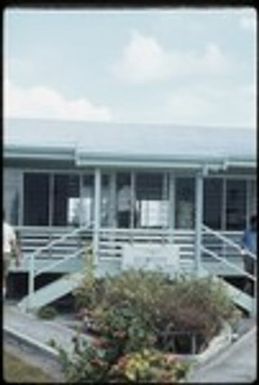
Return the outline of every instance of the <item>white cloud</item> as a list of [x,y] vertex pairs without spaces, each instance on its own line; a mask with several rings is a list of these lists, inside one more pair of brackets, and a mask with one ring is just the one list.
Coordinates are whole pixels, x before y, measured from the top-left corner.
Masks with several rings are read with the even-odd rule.
[[37,86],[29,88],[21,87],[13,84],[8,80],[6,80],[4,86],[4,116],[7,117],[55,119],[93,121],[110,121],[112,118],[112,113],[108,107],[96,105],[84,98],[75,100],[69,100],[55,90],[44,86]]
[[252,15],[242,15],[240,19],[240,26],[245,30],[253,32],[256,32],[256,28],[257,24],[256,14]]
[[186,76],[209,75],[215,75],[224,74],[230,69],[231,65],[230,61],[216,44],[211,43],[206,46],[203,52],[187,51],[168,51],[164,49],[154,37],[145,36],[137,32],[133,32],[130,41],[124,49],[121,56],[113,66],[113,73],[119,78],[132,83],[144,83]]
[[256,110],[255,85],[245,86],[229,86],[221,84],[217,86],[205,85],[182,87],[174,90],[168,97],[166,108],[166,112],[170,120],[176,123],[198,125],[212,125],[240,127],[240,126],[255,129],[256,125]]

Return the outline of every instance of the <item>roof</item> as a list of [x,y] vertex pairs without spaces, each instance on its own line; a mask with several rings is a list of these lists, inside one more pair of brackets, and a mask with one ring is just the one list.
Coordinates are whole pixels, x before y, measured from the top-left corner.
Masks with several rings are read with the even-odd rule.
[[102,162],[110,160],[139,162],[144,161],[151,162],[168,161],[205,161],[251,162],[255,164],[256,156],[256,132],[248,128],[231,128],[186,126],[166,124],[152,124],[108,123],[28,119],[6,119],[4,123],[4,142],[5,156],[22,154],[44,156],[73,156],[77,163]]

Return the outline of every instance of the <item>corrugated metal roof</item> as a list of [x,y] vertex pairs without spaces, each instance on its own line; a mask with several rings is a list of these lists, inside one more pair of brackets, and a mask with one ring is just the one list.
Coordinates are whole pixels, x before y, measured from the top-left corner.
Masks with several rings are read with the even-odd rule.
[[70,148],[81,154],[92,156],[96,155],[119,156],[131,158],[143,157],[166,158],[203,159],[210,158],[221,159],[256,160],[256,132],[248,128],[197,127],[163,124],[138,124],[86,122],[30,119],[5,119],[4,124],[4,145],[7,149],[9,146],[33,148]]

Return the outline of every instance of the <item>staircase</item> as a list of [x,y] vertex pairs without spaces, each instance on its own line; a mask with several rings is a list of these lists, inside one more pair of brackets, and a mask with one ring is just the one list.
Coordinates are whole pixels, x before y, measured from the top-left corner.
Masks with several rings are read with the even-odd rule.
[[[44,273],[53,273],[57,267],[79,257],[82,258],[92,248],[88,241],[91,236],[88,225],[88,227],[81,227],[68,232],[53,240],[41,247],[37,248],[34,252],[29,255],[29,273],[28,277],[29,281],[29,293],[18,303],[18,307],[23,311],[26,311],[42,307],[69,293],[78,287],[83,277],[83,273],[78,272],[66,274],[55,281],[39,289],[35,290],[35,278]],[[59,253],[59,257],[49,258],[50,263],[48,263],[42,268],[37,268],[36,261],[43,255],[50,255],[51,252],[55,257],[55,252],[56,250],[60,251],[60,248],[66,250],[66,243],[69,252]],[[77,248],[74,245],[72,250],[71,248],[71,240],[74,240],[78,237]],[[86,239],[88,243],[87,246]]]
[[[57,267],[77,257],[81,257],[87,252],[86,243],[93,236],[88,227],[75,229],[64,234],[64,232],[58,237],[52,237],[51,241],[30,254],[29,281],[29,292],[27,296],[21,300],[18,305],[20,309],[25,310],[36,309],[46,305],[69,293],[79,286],[83,276],[83,272],[78,272],[67,274],[53,282],[35,291],[35,278],[41,274],[54,272]],[[235,304],[251,314],[255,314],[256,310],[256,287],[257,281],[255,277],[247,273],[236,261],[240,260],[241,248],[237,243],[218,232],[203,225],[202,230],[202,242],[201,246],[202,254],[202,266],[201,275],[212,276],[215,281],[220,282],[226,289]],[[131,243],[137,245],[145,243],[174,244],[180,246],[180,269],[185,274],[193,274],[195,270],[194,247],[194,231],[175,231],[173,235],[169,230],[165,230],[117,229],[101,229],[99,240],[99,262],[98,267],[103,275],[106,265],[106,271],[110,273],[113,269],[118,272],[120,269],[123,245]],[[235,272],[240,276],[245,276],[254,282],[255,290],[254,298],[240,289],[234,286],[215,273],[215,271],[209,271],[206,267],[209,259]],[[39,269],[35,267],[36,258],[42,255],[51,255],[57,257],[49,259],[52,261]],[[249,252],[251,258],[256,259],[255,255]],[[83,243],[78,242],[77,238],[84,239]],[[61,253],[60,250],[67,251]]]
[[71,292],[79,286],[84,276],[83,273],[75,273],[71,274],[67,274],[55,281],[41,288],[36,291],[30,296],[26,296],[18,305],[19,308],[23,310],[28,309],[37,309],[42,307],[58,299]]
[[[234,303],[252,315],[256,315],[256,309],[257,303],[256,299],[257,291],[257,277],[254,276],[245,271],[244,268],[240,268],[237,264],[232,261],[230,262],[226,255],[231,254],[236,254],[241,255],[242,249],[239,244],[230,239],[218,232],[209,228],[203,224],[202,232],[202,236],[203,240],[201,250],[202,248],[203,256],[206,255],[228,267],[240,273],[240,275],[249,279],[254,285],[254,295],[253,297],[242,290],[231,284],[221,277],[211,274],[203,267],[202,268],[201,275],[212,276],[215,282],[220,282],[226,289],[229,295],[232,299]],[[217,241],[221,243],[220,252],[216,253],[213,249],[209,247],[206,241],[206,236],[214,237]],[[256,260],[256,255],[248,251],[245,252],[251,259]]]

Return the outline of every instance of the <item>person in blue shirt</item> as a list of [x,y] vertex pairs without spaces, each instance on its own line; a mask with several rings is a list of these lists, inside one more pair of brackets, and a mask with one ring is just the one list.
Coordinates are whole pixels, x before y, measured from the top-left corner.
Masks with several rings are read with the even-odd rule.
[[[250,225],[248,229],[246,229],[243,235],[242,242],[242,254],[244,258],[244,264],[246,272],[247,272],[252,275],[255,275],[256,265],[256,260],[252,257],[251,257],[247,251],[251,252],[256,258],[257,252],[257,220],[256,215],[253,215],[250,219]],[[246,291],[251,294],[252,290],[251,279],[250,281],[249,277],[245,285],[245,291]]]

